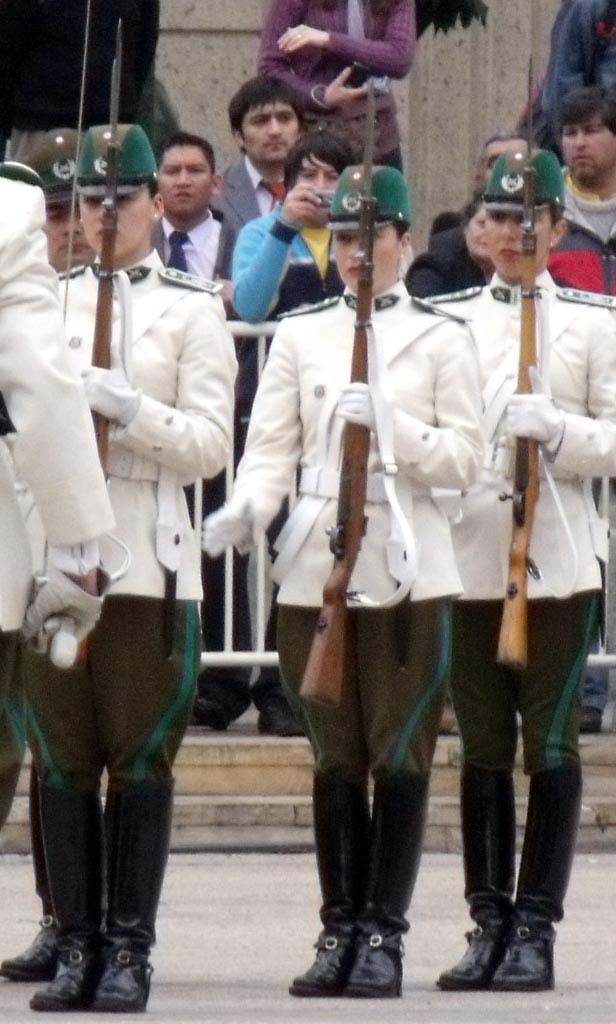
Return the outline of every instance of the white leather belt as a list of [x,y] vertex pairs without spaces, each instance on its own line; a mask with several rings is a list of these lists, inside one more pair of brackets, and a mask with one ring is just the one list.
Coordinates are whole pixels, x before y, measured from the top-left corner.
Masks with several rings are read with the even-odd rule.
[[108,475],[125,479],[158,481],[160,473],[160,464],[143,458],[130,452],[114,449],[109,452],[108,463]]
[[[340,472],[334,469],[323,467],[304,467],[301,473],[299,489],[300,493],[322,498],[333,499],[338,499],[340,488]],[[385,489],[383,473],[368,473],[367,478],[367,484],[366,501],[373,503],[385,503],[387,499]]]

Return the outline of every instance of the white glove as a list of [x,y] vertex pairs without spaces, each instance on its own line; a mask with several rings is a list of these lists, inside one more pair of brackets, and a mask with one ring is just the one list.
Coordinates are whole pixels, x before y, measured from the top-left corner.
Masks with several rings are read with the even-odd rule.
[[118,367],[109,370],[91,366],[81,371],[87,398],[91,409],[102,415],[107,419],[127,426],[137,413],[141,402],[141,392],[134,389],[129,383],[123,370]]
[[212,557],[216,557],[223,553],[229,546],[234,546],[240,555],[246,554],[257,544],[258,538],[255,534],[255,522],[248,500],[229,502],[221,509],[204,518],[202,530],[202,549]]
[[520,395],[516,394],[511,397],[506,409],[506,432],[514,437],[529,438],[552,447],[557,446],[563,435],[565,424],[564,411],[556,407],[551,399],[546,393],[545,385],[537,369],[531,366],[529,373],[533,394]]
[[75,623],[75,634],[78,642],[87,636],[99,618],[103,602],[103,596],[109,585],[109,576],[99,569],[99,587],[102,592],[101,596],[93,596],[59,570],[51,566],[42,585],[27,609],[22,631],[26,640],[31,639],[44,629],[49,636],[60,629],[64,616],[69,618]]
[[335,413],[340,416],[348,422],[363,426],[374,432],[376,431],[376,423],[372,399],[368,385],[362,382],[354,382],[344,388],[337,402]]

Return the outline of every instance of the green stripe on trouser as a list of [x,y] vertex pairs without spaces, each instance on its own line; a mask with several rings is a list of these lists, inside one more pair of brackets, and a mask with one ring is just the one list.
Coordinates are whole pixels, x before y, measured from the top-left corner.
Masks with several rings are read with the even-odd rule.
[[[349,615],[350,629],[349,648],[341,705],[336,708],[306,705],[297,696],[313,638],[318,609],[279,605],[278,644],[283,681],[290,700],[303,717],[319,771],[336,770],[350,781],[363,779],[369,771],[374,774],[404,771],[428,772],[432,762],[448,677],[450,638],[450,603],[448,599],[409,603],[403,609],[377,610],[353,609]],[[402,647],[400,643],[401,624],[404,631]],[[400,664],[400,650],[404,652],[404,664]]]
[[47,658],[29,651],[27,658],[26,689],[28,734],[35,762],[44,781],[82,792],[96,790],[104,767],[108,771],[110,784],[116,788],[149,778],[170,778],[174,760],[191,714],[200,653],[200,631],[197,605],[193,602],[176,602],[174,646],[170,658],[165,655],[163,600],[120,595],[106,599],[99,624],[88,639],[87,664],[64,672],[55,669]]
[[10,812],[25,748],[24,718],[22,686],[19,659],[19,634],[15,632],[0,633],[0,829]]
[[529,774],[568,764],[578,764],[579,690],[589,645],[597,625],[598,601],[595,592],[584,592],[563,600],[550,599],[529,601],[528,634],[528,668],[522,672],[515,672],[497,664],[496,656],[502,611],[501,601],[457,601],[453,611],[453,648],[451,688],[463,744],[463,757],[466,762],[494,770],[510,770],[514,762],[518,735],[517,712],[521,714],[525,772]]

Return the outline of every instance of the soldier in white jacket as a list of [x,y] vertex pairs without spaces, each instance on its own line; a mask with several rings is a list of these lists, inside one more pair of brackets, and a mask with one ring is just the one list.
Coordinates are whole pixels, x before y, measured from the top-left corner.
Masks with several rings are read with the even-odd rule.
[[[477,474],[481,457],[477,366],[465,327],[415,308],[402,282],[409,246],[410,201],[403,177],[393,168],[375,168],[371,184],[377,207],[374,271],[373,335],[370,341],[370,385],[349,385],[359,263],[358,211],[362,169],[348,168],[340,178],[330,218],[337,266],[346,287],[345,296],[287,317],[276,332],[254,406],[246,446],[230,504],[205,521],[205,547],[214,554],[230,543],[245,551],[269,524],[300,473],[298,502],[277,542],[273,574],[280,586],[278,644],[282,674],[289,697],[305,722],[316,760],[313,795],[317,857],[323,900],[317,960],[289,989],[294,996],[400,996],[402,937],[420,858],[429,775],[447,681],[450,633],[450,597],[460,591],[447,516],[434,498],[433,488],[466,488]],[[358,595],[350,613],[353,657],[348,662],[341,705],[330,709],[302,706],[298,694],[332,562],[327,533],[335,525],[342,435],[347,420],[371,428],[365,533],[350,587]],[[368,806],[367,785],[370,773],[375,781],[372,816]]]
[[[33,1009],[55,1011],[89,1008],[101,1012],[143,1011],[147,1002],[151,969],[148,960],[168,849],[172,804],[172,765],[190,716],[200,652],[199,603],[202,597],[198,554],[183,493],[184,484],[219,473],[229,454],[236,361],[217,287],[164,268],[151,244],[152,229],[161,215],[154,157],[144,132],[137,126],[119,126],[118,227],[115,251],[115,274],[114,333],[110,371],[90,366],[98,286],[97,267],[71,271],[67,320],[67,354],[75,377],[82,377],[91,408],[110,421],[108,484],[117,527],[102,551],[105,564],[117,572],[103,616],[89,641],[85,660],[64,674],[34,654],[28,660],[29,737],[41,782],[41,812],[48,872],[58,931],[59,961],[55,979],[31,999]],[[89,245],[99,252],[108,129],[91,127],[84,139],[78,173],[82,222]],[[99,788],[104,768],[108,773],[104,843]],[[106,893],[101,889],[102,866],[106,861]],[[131,552],[128,566],[121,549]]]
[[[98,563],[97,537],[113,526],[113,516],[98,462],[90,416],[81,385],[70,377],[64,356],[62,321],[56,279],[46,260],[43,193],[35,186],[0,176],[0,391],[4,400],[1,435],[13,435],[13,450],[23,476],[36,496],[51,543],[62,553],[74,579],[88,576]],[[0,828],[9,812],[23,754],[21,694],[16,667],[21,626],[30,638],[37,634],[48,615],[71,604],[84,633],[94,625],[101,605],[52,566],[48,582],[26,613],[32,594],[32,557],[23,519],[16,497],[13,460],[5,439],[0,438],[0,545],[2,564],[0,579]],[[6,173],[20,173],[18,164],[10,166]]]
[[[475,924],[464,958],[438,979],[442,989],[539,990],[553,988],[553,922],[560,920],[573,857],[581,797],[578,690],[590,639],[596,630],[601,580],[599,561],[607,554],[607,532],[597,515],[590,490],[591,478],[616,472],[616,327],[612,298],[557,288],[546,269],[550,251],[564,233],[562,175],[554,155],[541,151],[533,157],[536,179],[538,365],[532,395],[516,395],[520,337],[520,297],[524,155],[502,156],[496,164],[486,197],[489,242],[496,273],[491,283],[442,306],[468,319],[479,357],[485,409],[483,421],[486,453],[481,477],[462,500],[462,519],[452,532],[464,593],[454,608],[452,691],[463,744],[462,802],[466,895]],[[496,654],[506,586],[512,527],[512,478],[515,437],[528,437],[540,442],[539,492],[530,545],[528,668],[518,672],[496,663]],[[521,716],[525,772],[531,777],[526,830],[515,900],[515,811],[512,776],[517,740],[517,713]]]

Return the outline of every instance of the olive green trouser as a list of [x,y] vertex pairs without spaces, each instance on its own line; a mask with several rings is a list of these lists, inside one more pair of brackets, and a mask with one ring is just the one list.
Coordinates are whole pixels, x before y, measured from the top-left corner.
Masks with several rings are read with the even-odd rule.
[[56,669],[47,657],[28,651],[26,663],[27,732],[33,755],[42,782],[80,792],[96,791],[104,768],[108,770],[110,786],[116,790],[149,778],[170,779],[172,766],[191,714],[200,650],[200,627],[196,602],[176,602],[173,646],[170,656],[164,641],[164,602],[158,599],[118,595],[106,599],[99,622],[88,639],[86,663],[66,671]]
[[510,770],[514,763],[517,741],[517,711],[521,716],[525,772],[531,774],[569,764],[579,764],[578,742],[581,681],[589,646],[597,626],[598,598],[595,592],[584,592],[563,600],[543,599],[529,602],[528,627],[528,667],[519,673],[496,663],[496,656],[503,605],[502,601],[456,601],[453,610],[453,644],[451,689],[462,740],[464,761],[481,767],[496,770]]
[[23,697],[21,675],[19,669],[20,650],[19,645],[19,634],[15,632],[0,632],[0,830],[4,824],[11,808],[25,749],[25,739]]
[[285,605],[279,605],[278,646],[283,684],[294,707],[303,718],[313,749],[317,770],[323,772],[333,770],[350,781],[362,781],[370,771],[375,775],[402,772],[427,772],[431,766],[448,679],[451,631],[451,603],[449,599],[405,603],[405,607],[386,610],[352,609],[349,614],[351,632],[341,703],[337,708],[305,704],[298,696],[319,613],[318,609]]

